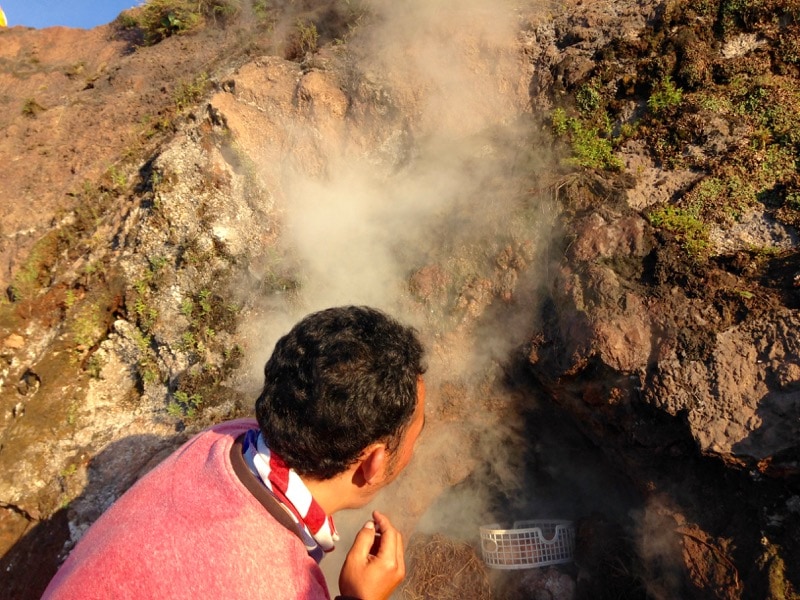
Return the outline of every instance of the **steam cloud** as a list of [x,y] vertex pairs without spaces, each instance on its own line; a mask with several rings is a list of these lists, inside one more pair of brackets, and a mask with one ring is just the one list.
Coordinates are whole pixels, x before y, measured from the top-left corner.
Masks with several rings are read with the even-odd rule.
[[[287,157],[281,176],[283,215],[282,246],[297,268],[302,284],[298,298],[267,308],[263,323],[252,328],[266,333],[262,346],[249,353],[258,361],[269,355],[276,339],[304,314],[333,305],[366,304],[379,307],[418,327],[428,347],[428,424],[409,470],[375,504],[408,534],[443,491],[465,479],[478,467],[487,464],[496,484],[508,488],[519,487],[520,444],[507,444],[521,434],[498,417],[508,400],[498,389],[508,352],[530,333],[536,302],[539,254],[547,244],[548,217],[545,201],[529,191],[545,160],[534,153],[530,129],[523,117],[528,109],[529,69],[518,45],[518,18],[511,3],[483,0],[450,2],[370,0],[367,25],[356,30],[346,49],[356,106],[344,129],[310,122],[308,131],[293,131],[296,137],[313,141],[319,160]],[[424,527],[472,537],[488,514],[480,488],[467,497],[441,501],[438,514],[425,514]],[[370,513],[368,508],[337,520],[344,546]],[[322,564],[334,587],[345,552],[340,550]],[[409,279],[430,267],[429,286],[413,295]],[[456,512],[460,519],[445,522],[444,513]],[[260,377],[261,363],[253,365],[254,380]],[[505,281],[505,303],[497,297]]]

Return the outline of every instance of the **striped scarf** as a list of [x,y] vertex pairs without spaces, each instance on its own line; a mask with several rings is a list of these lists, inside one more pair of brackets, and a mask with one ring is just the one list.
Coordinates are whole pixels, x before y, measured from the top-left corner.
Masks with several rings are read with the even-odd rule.
[[328,516],[315,500],[297,473],[286,466],[282,459],[269,449],[259,429],[252,429],[246,433],[243,442],[243,453],[245,461],[251,471],[266,487],[287,510],[300,527],[307,551],[318,564],[326,552],[332,551],[339,538],[334,525],[332,517]]

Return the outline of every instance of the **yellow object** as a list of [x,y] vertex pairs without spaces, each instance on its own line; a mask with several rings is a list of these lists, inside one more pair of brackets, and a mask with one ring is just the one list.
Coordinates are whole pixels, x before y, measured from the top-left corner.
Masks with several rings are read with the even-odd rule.
[[6,27],[7,25],[7,20],[5,15],[1,7],[0,8],[0,27]]

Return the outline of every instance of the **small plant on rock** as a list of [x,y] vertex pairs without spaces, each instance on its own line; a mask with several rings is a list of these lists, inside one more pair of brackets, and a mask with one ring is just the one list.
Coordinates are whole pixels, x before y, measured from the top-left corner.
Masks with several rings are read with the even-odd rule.
[[672,206],[665,206],[651,211],[648,216],[651,224],[655,227],[663,229],[672,233],[690,257],[701,258],[707,250],[709,245],[709,233],[707,224],[701,219],[699,208],[684,209]]
[[302,59],[306,54],[315,52],[318,46],[319,34],[316,25],[312,22],[301,19],[297,19],[294,29],[289,39],[286,55],[287,59]]
[[652,93],[647,102],[647,105],[651,112],[658,114],[678,106],[682,101],[683,97],[683,93],[682,89],[676,86],[669,76],[666,76],[655,86]]
[[198,393],[189,394],[182,390],[176,390],[173,395],[173,400],[167,405],[167,412],[172,416],[178,418],[184,418],[182,417],[192,418],[196,416],[198,408],[201,406],[203,400],[201,395]]
[[203,96],[211,88],[211,82],[207,73],[202,72],[194,79],[188,82],[181,83],[177,88],[174,94],[175,105],[179,113],[182,112],[189,107],[198,103]]
[[614,148],[612,140],[601,135],[601,128],[584,123],[581,119],[569,117],[563,109],[556,109],[552,116],[552,123],[553,131],[557,137],[567,137],[571,145],[572,155],[568,160],[569,163],[579,167],[606,170],[621,170],[624,164],[613,152]]

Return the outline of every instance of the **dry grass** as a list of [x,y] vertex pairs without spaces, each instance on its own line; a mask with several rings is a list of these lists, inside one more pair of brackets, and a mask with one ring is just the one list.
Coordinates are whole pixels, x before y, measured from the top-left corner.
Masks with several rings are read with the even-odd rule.
[[438,534],[432,535],[415,534],[411,539],[407,554],[409,558],[408,575],[400,596],[405,600],[462,600],[467,597],[473,600],[491,600],[492,595],[485,565],[470,545],[466,543],[455,541]]

